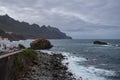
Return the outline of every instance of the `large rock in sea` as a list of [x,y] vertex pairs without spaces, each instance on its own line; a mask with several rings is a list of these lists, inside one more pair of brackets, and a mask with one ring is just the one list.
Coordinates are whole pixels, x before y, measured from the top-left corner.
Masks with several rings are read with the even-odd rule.
[[48,40],[40,38],[41,39],[36,39],[36,40],[30,43],[31,48],[37,50],[45,49],[49,49],[53,47],[53,45],[51,45],[51,44]]
[[107,42],[99,41],[95,41],[92,43],[102,45],[108,45],[108,43]]

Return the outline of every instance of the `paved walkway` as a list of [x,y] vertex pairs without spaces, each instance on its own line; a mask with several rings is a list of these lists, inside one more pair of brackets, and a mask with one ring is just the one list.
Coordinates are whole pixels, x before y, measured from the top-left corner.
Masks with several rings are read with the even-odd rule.
[[1,55],[0,54],[0,59],[13,55],[23,51],[24,49],[17,51],[9,53],[8,53]]

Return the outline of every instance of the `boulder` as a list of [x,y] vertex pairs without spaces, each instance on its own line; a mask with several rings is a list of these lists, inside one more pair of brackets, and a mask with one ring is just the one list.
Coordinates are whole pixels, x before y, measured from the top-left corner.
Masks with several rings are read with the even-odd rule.
[[92,43],[102,45],[108,45],[108,43],[107,42],[99,41],[95,41]]
[[30,43],[31,48],[37,50],[45,49],[49,49],[53,47],[53,45],[51,45],[51,44],[48,40],[40,38],[41,39],[36,39],[36,40]]

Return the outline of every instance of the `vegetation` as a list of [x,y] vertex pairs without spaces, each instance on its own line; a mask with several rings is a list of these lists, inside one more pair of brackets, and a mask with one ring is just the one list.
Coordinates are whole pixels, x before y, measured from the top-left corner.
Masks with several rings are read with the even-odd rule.
[[24,45],[20,44],[17,46],[21,49],[25,49],[26,47]]
[[19,79],[17,78],[19,77],[23,74],[28,70],[30,65],[32,65],[35,60],[37,60],[37,52],[32,49],[26,49],[24,50],[17,55],[14,63],[15,69],[15,79]]
[[37,50],[44,49],[49,49],[54,46],[52,45],[51,44],[48,40],[40,38],[41,39],[37,39],[31,43],[30,44],[30,45],[32,49],[37,49],[35,50],[39,49]]

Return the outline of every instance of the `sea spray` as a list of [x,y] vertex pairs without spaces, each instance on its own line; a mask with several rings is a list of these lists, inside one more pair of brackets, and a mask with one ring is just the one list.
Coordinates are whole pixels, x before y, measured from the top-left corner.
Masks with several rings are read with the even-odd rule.
[[62,62],[65,66],[67,63],[68,71],[71,71],[69,72],[73,73],[74,77],[78,80],[82,79],[85,80],[108,80],[104,77],[107,76],[111,76],[115,75],[115,72],[114,71],[110,71],[108,70],[95,68],[94,66],[86,66],[80,65],[76,62],[82,62],[87,61],[87,59],[82,57],[77,57],[72,55],[68,52],[55,52],[47,50],[41,50],[42,52],[50,54],[57,53],[55,54],[60,53],[65,56],[65,58]]

